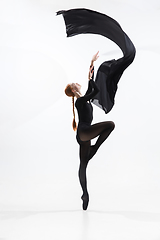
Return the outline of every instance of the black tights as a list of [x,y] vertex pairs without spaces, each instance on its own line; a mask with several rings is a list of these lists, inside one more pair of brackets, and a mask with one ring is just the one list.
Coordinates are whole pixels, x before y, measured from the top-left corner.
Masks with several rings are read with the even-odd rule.
[[[89,195],[87,189],[87,185],[86,170],[89,160],[94,156],[98,149],[101,145],[107,138],[113,130],[115,126],[113,122],[111,121],[105,121],[107,122],[103,122],[92,125],[83,131],[79,131],[79,137],[81,141],[80,148],[80,158],[79,177],[80,182],[83,192],[82,198],[83,202],[83,209],[86,210],[88,206],[89,199]],[[99,136],[95,144],[96,145],[91,146],[91,142],[90,140],[96,137]]]

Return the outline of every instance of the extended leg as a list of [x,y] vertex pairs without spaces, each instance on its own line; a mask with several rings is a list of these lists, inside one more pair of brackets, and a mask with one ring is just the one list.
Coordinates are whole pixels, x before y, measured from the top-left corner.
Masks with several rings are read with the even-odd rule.
[[[86,167],[87,169],[88,162],[94,155],[102,143],[103,143],[113,130],[114,128],[114,123],[109,121],[108,122],[104,122],[95,124],[91,126],[87,129],[84,131],[79,131],[79,136],[82,142],[80,145],[80,158],[79,177],[80,182],[83,192],[82,198],[83,202],[83,209],[86,210],[88,206],[89,200],[89,196],[87,188]],[[96,137],[99,136],[94,146],[90,146],[90,140]]]
[[88,164],[88,160],[90,145],[90,141],[85,143],[81,145],[80,146],[80,161],[79,174],[79,178],[83,193],[82,197],[83,203],[83,210],[86,210],[88,206],[89,198],[88,189],[87,191],[87,186],[86,169]]

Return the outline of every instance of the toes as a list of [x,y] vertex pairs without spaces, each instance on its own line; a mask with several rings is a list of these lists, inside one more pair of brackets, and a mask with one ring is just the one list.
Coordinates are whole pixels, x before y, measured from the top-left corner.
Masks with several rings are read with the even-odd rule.
[[87,194],[85,195],[84,193],[81,198],[83,201],[83,205],[82,203],[83,210],[87,210],[88,205],[89,201],[89,195]]
[[90,200],[83,200],[83,210],[87,210],[88,205],[89,201]]

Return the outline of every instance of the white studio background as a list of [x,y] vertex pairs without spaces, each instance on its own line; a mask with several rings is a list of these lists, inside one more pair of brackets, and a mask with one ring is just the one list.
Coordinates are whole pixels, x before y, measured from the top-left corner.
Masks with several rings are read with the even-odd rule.
[[[49,223],[48,231],[50,235],[45,235],[42,227],[40,235],[36,235],[39,230],[37,226],[28,233],[24,226],[29,226],[30,221],[27,217],[39,213],[57,213],[55,220],[64,227],[64,234],[54,239],[66,239],[67,235],[71,239],[118,239],[141,239],[141,230],[146,230],[143,235],[144,239],[158,239],[160,232],[157,227],[160,221],[160,152],[159,148],[160,134],[159,124],[160,120],[159,71],[160,45],[160,34],[159,30],[160,16],[160,0],[154,0],[119,0],[97,1],[85,0],[66,1],[44,0],[0,0],[0,152],[0,208],[1,220],[0,239],[51,239],[52,234],[58,234],[58,230],[51,234]],[[91,35],[81,35],[70,38],[66,37],[64,21],[62,15],[56,17],[56,11],[67,10],[73,8],[87,8],[104,13],[117,20],[133,42],[137,50],[135,60],[124,73],[120,81],[115,100],[115,106],[109,114],[105,115],[103,111],[94,106],[94,122],[109,120],[114,121],[116,126],[114,131],[88,166],[88,185],[90,196],[89,213],[110,213],[100,221],[111,223],[115,214],[119,216],[115,222],[115,226],[119,226],[115,232],[113,226],[108,225],[108,236],[100,237],[92,225],[94,237],[90,233],[91,215],[87,216],[90,222],[85,218],[86,225],[81,235],[77,238],[65,229],[65,220],[73,224],[75,216],[63,215],[62,223],[60,214],[68,212],[82,212],[80,196],[82,192],[78,180],[79,150],[72,127],[72,108],[71,99],[64,96],[64,88],[68,82],[79,82],[82,86],[82,93],[86,90],[88,82],[87,78],[91,57],[99,50],[101,55],[95,64],[95,72],[103,61],[121,57],[122,53],[116,45],[109,40],[101,36]],[[133,233],[127,219],[132,219],[134,228],[138,227],[137,232]],[[39,224],[43,226],[43,220],[36,215]],[[119,222],[129,227],[127,232]],[[51,220],[51,215],[47,218],[46,222]],[[17,234],[19,227],[23,230]],[[15,219],[22,220],[15,223]],[[76,225],[75,230],[80,231]],[[137,218],[140,222],[136,225]],[[121,222],[120,216],[124,219]],[[143,225],[143,220],[147,225]],[[24,217],[26,222],[23,224]]]

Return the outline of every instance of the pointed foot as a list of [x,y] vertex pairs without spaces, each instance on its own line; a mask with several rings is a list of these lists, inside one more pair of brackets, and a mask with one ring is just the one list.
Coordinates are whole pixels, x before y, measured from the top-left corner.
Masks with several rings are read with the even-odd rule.
[[87,210],[87,209],[89,202],[89,195],[87,194],[83,194],[81,198],[83,202],[82,206],[83,210]]

